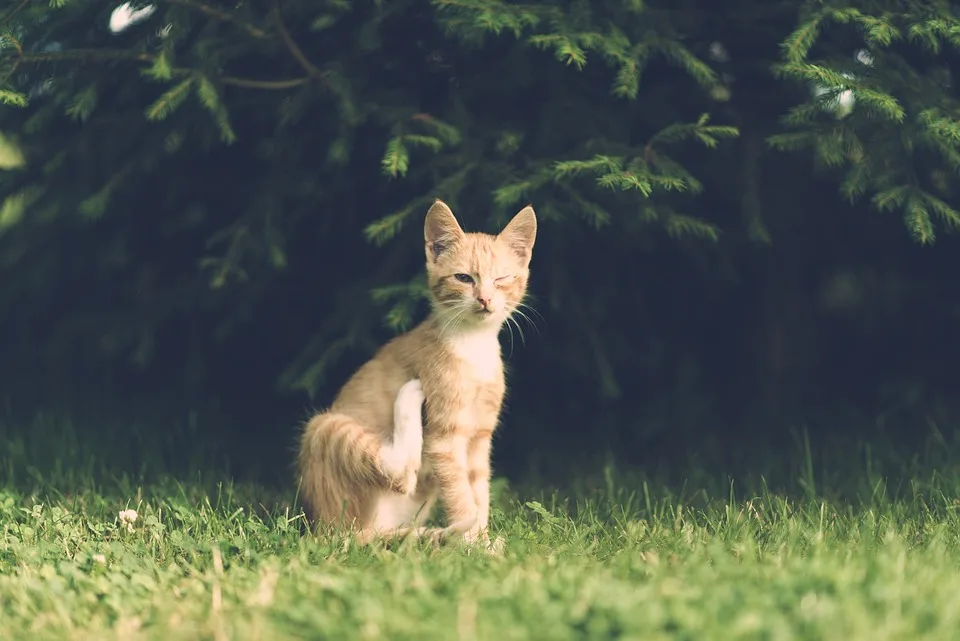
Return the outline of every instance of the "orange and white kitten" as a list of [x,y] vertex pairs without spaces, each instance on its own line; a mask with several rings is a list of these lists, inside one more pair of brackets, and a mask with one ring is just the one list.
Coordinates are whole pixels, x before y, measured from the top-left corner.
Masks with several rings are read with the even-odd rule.
[[[345,525],[357,531],[360,541],[411,535],[438,540],[455,534],[490,545],[488,534],[491,437],[496,427],[506,388],[498,334],[525,295],[537,226],[535,212],[529,206],[520,211],[498,235],[464,232],[449,207],[438,199],[427,212],[424,228],[427,276],[431,306],[430,316],[415,328],[387,343],[347,381],[329,409],[312,417],[302,433],[298,458],[302,503],[307,516],[313,524]],[[428,528],[422,526],[439,496],[447,514],[447,528]],[[426,428],[421,421],[421,408],[425,401]]]

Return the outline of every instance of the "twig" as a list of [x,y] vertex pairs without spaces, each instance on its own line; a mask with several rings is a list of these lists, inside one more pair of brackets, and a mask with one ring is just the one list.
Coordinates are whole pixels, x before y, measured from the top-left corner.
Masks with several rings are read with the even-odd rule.
[[[130,60],[140,62],[154,62],[157,56],[146,53],[136,53],[122,50],[102,49],[78,49],[61,52],[53,52],[37,54],[28,54],[17,56],[16,64],[40,64],[50,62],[78,60],[109,61],[114,60]],[[279,80],[260,80],[228,76],[220,76],[219,81],[225,85],[254,89],[271,90],[284,90],[304,85],[314,80],[316,76],[306,76],[298,78]],[[174,73],[181,74],[194,73],[189,69],[173,69]]]
[[26,64],[76,60],[95,60],[99,61],[120,60],[132,60],[146,62],[152,62],[156,57],[146,53],[137,53],[119,49],[73,49],[68,51],[24,54],[19,56],[19,61]]
[[229,13],[194,0],[166,0],[167,2],[194,9],[210,17],[233,24],[242,29],[255,38],[262,39],[269,38],[269,33],[240,19]]
[[14,15],[26,6],[31,0],[22,0],[19,5],[18,5],[5,14],[0,20],[0,26],[6,22],[11,19]]
[[279,4],[279,0],[274,0],[271,12],[275,21],[277,30],[293,57],[297,60],[307,73],[313,76],[319,76],[322,74],[321,70],[310,61],[290,35],[282,19]]
[[310,82],[314,77],[308,76],[286,80],[268,81],[264,81],[227,76],[220,77],[220,82],[225,85],[235,86],[245,88],[269,90],[282,90],[301,86]]

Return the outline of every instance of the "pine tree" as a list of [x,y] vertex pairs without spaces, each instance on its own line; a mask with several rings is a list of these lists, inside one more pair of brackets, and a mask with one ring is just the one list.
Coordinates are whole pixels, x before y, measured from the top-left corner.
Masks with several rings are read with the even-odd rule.
[[[443,196],[474,226],[492,230],[525,201],[535,202],[544,221],[580,220],[597,229],[626,220],[662,226],[667,232],[717,239],[717,226],[687,209],[703,186],[674,152],[689,141],[709,149],[737,134],[733,127],[712,124],[704,112],[689,122],[646,115],[639,99],[641,79],[650,66],[675,69],[707,91],[717,82],[712,69],[686,49],[672,29],[670,12],[649,10],[637,2],[573,3],[566,12],[553,5],[437,0],[430,16],[420,16],[417,3],[294,2],[234,5],[190,0],[124,5],[134,23],[115,35],[108,32],[114,6],[65,1],[51,6],[26,2],[4,15],[3,100],[4,155],[19,169],[3,174],[2,232],[7,268],[32,268],[35,279],[57,279],[56,266],[23,247],[51,240],[54,229],[76,235],[71,243],[53,241],[57,252],[98,265],[80,272],[124,292],[115,310],[90,300],[87,310],[101,328],[103,348],[146,362],[157,333],[186,315],[219,325],[221,333],[263,301],[270,281],[297,259],[288,255],[299,234],[334,236],[361,223],[384,265],[345,283],[337,307],[283,380],[285,385],[312,390],[345,349],[369,349],[377,322],[361,292],[369,289],[389,328],[404,329],[422,309],[423,283],[390,284],[392,267],[410,248],[391,241],[404,228],[415,228],[431,199]],[[369,210],[343,211],[360,183],[374,188]],[[150,242],[187,259],[137,258]],[[379,179],[367,169],[371,144],[379,140]],[[545,79],[539,97],[523,85],[538,75]],[[498,75],[465,80],[491,62]],[[227,193],[214,193],[215,173],[231,183]],[[25,290],[15,286],[4,292],[11,306]],[[206,243],[203,253],[181,254],[198,240]],[[535,113],[543,127],[532,131],[524,118]],[[514,65],[525,70],[511,79],[501,73]],[[606,96],[585,94],[606,84]],[[482,107],[484,92],[500,98]],[[564,120],[586,116],[578,128]],[[415,78],[426,78],[433,86],[416,86]],[[62,326],[64,343],[76,334]],[[149,213],[135,213],[143,201]]]
[[[197,378],[211,353],[243,350],[252,332],[270,330],[282,388],[315,392],[424,312],[419,223],[432,198],[448,200],[468,228],[494,231],[525,203],[533,203],[543,224],[537,247],[533,304],[553,323],[551,338],[567,347],[544,356],[556,381],[581,378],[609,398],[623,394],[623,376],[644,362],[652,376],[669,366],[636,328],[623,326],[613,309],[643,313],[628,284],[670,278],[645,273],[644,252],[672,251],[693,262],[732,235],[770,242],[754,182],[739,179],[740,167],[759,162],[751,140],[739,138],[745,98],[763,98],[726,69],[741,65],[775,81],[775,99],[755,108],[783,125],[767,141],[781,150],[813,150],[817,163],[841,174],[841,191],[848,199],[870,198],[878,209],[901,211],[913,236],[925,243],[957,221],[952,189],[960,155],[951,80],[957,25],[946,3],[823,2],[720,3],[622,0],[506,2],[502,0],[284,1],[146,0],[121,5],[77,0],[20,1],[0,15],[0,324],[8,363],[41,361],[64,373],[107,356],[145,367],[158,355],[192,365]],[[714,52],[741,22],[755,25],[757,57],[726,62]],[[734,228],[715,205],[727,198],[744,202],[746,229]],[[799,89],[809,95],[784,114],[777,110]],[[26,345],[44,344],[39,357]],[[126,27],[110,32],[123,14]]]
[[808,85],[811,98],[795,107],[783,118],[786,131],[770,138],[770,143],[783,150],[810,149],[819,165],[842,172],[841,192],[850,202],[865,197],[881,212],[899,211],[912,236],[920,243],[933,243],[937,226],[953,230],[960,225],[960,213],[950,202],[954,199],[957,173],[960,168],[960,105],[951,85],[957,69],[954,55],[960,42],[960,21],[951,2],[897,3],[867,1],[834,3],[809,2],[802,6],[798,27],[783,40],[783,60],[776,69],[783,78]]

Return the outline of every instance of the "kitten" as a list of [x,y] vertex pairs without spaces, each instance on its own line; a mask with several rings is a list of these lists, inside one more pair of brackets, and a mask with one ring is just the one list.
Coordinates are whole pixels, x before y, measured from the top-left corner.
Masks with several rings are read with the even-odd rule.
[[[537,226],[534,210],[529,206],[520,211],[498,235],[464,232],[449,207],[439,200],[428,209],[424,227],[427,276],[431,306],[430,316],[414,329],[389,341],[347,381],[329,409],[312,417],[302,433],[298,458],[302,503],[310,523],[343,524],[357,531],[360,542],[410,535],[438,540],[455,534],[491,546],[488,534],[491,437],[496,427],[506,389],[498,333],[525,295]],[[447,528],[422,527],[439,496],[447,514]],[[422,427],[421,407],[425,402],[426,428]]]

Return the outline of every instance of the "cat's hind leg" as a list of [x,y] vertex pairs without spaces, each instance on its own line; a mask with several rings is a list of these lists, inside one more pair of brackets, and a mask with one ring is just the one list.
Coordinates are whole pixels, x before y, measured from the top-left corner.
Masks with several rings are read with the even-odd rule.
[[362,544],[367,544],[375,540],[381,540],[387,542],[391,542],[402,539],[411,539],[436,545],[443,543],[455,537],[462,538],[464,533],[475,527],[477,519],[473,518],[452,524],[446,527],[403,526],[387,529],[379,529],[375,527],[365,528],[358,533],[358,541]]
[[371,493],[386,492],[406,496],[412,495],[416,489],[418,471],[421,465],[422,441],[421,409],[423,397],[419,381],[413,379],[402,386],[394,402],[394,428],[392,436],[386,439],[345,414],[333,412],[320,413],[313,417],[306,426],[301,436],[297,462],[300,476],[300,498],[309,521],[356,523],[362,527],[371,522],[368,504]]
[[[352,524],[364,529],[378,523],[388,529],[410,524],[424,501],[420,499],[412,512],[407,504],[415,493],[423,446],[421,410],[423,397],[419,381],[414,379],[403,384],[394,402],[394,430],[390,437],[384,438],[347,415],[333,412],[318,414],[307,424],[301,437],[298,459],[300,478],[300,498],[309,521],[315,525],[318,521]],[[380,493],[401,501],[401,505],[390,504],[382,507],[387,512],[378,519],[379,501],[371,505],[370,500]]]

